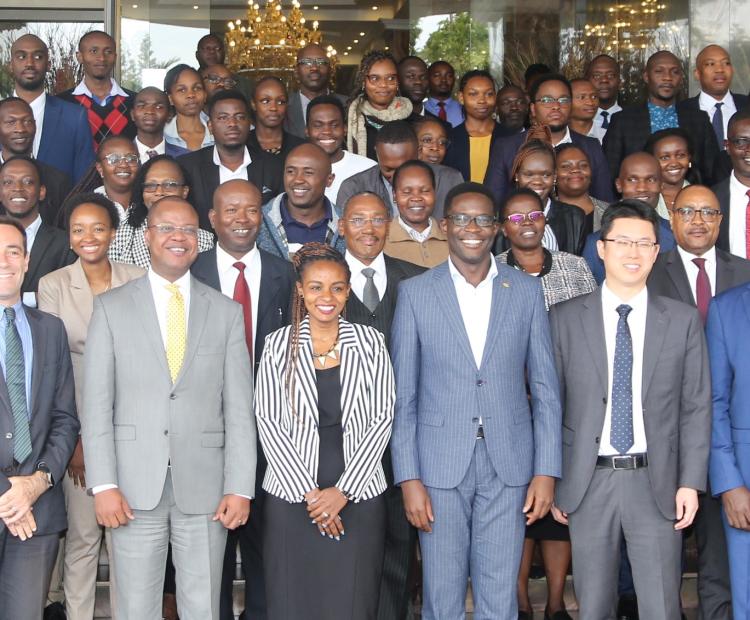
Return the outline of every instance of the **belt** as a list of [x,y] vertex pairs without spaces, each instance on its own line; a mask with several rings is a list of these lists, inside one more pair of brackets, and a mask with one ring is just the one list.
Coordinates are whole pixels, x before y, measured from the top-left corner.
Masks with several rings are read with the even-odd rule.
[[483,427],[482,425],[481,425],[477,428],[476,439],[484,439],[485,437]]
[[611,469],[616,470],[633,470],[642,468],[648,466],[648,458],[646,453],[640,454],[624,455],[602,456],[598,456],[596,464],[597,468]]

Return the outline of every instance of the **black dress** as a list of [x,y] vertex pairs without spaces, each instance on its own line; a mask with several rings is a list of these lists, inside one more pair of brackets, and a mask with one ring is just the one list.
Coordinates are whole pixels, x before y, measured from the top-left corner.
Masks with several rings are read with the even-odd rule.
[[[376,619],[384,548],[385,506],[382,496],[357,503],[349,502],[340,513],[345,532],[340,541],[321,536],[316,525],[312,524],[304,503],[291,504],[269,494],[266,500],[264,519],[265,526],[263,555],[268,618],[275,620],[367,620]],[[344,470],[340,367],[316,370],[319,423],[319,459],[317,482],[320,489],[334,486]]]

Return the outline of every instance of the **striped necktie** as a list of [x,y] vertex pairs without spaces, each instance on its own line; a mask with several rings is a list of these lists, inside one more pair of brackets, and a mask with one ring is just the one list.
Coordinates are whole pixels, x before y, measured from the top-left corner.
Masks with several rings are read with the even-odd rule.
[[186,328],[184,298],[180,292],[178,285],[173,283],[165,286],[172,296],[168,299],[167,314],[167,325],[166,354],[171,377],[173,383],[175,382],[183,363],[186,343]]
[[12,409],[14,424],[14,459],[19,463],[23,463],[31,453],[32,449],[26,393],[26,382],[24,358],[22,343],[15,324],[15,310],[11,307],[6,307],[4,312],[6,320],[5,338],[6,350],[6,384]]

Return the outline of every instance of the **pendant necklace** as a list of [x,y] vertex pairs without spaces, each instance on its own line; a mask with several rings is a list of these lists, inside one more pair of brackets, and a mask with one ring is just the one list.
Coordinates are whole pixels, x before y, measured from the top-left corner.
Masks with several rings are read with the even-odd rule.
[[331,346],[328,350],[320,354],[313,352],[313,355],[321,367],[325,368],[328,357],[329,358],[334,360],[337,359],[338,353],[340,351],[340,347],[338,337],[335,342]]

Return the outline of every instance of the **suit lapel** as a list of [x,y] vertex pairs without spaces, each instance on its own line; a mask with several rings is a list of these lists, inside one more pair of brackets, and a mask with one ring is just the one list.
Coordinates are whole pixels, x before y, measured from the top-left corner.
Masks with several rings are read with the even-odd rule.
[[29,266],[24,281],[29,282],[34,279],[39,268],[42,260],[52,239],[50,232],[46,226],[42,224],[37,232],[29,258]]
[[43,117],[43,131],[40,139],[39,152],[44,158],[48,149],[51,149],[56,142],[56,129],[62,123],[60,107],[55,103],[52,97],[45,95],[45,109]]
[[693,295],[685,268],[677,249],[674,249],[668,253],[666,260],[666,271],[668,275],[679,295],[681,301],[694,306],[696,302],[693,297]]
[[[259,291],[258,308],[258,318],[257,322],[260,326],[261,321],[267,318],[278,295],[279,289],[276,284],[280,280],[281,276],[273,267],[270,261],[265,259],[262,252],[260,253],[261,269],[261,275]],[[261,331],[256,328],[256,332]]]
[[341,366],[340,373],[342,394],[341,398],[342,414],[342,426],[346,425],[349,416],[355,413],[355,398],[364,392],[362,384],[365,378],[361,364],[362,356],[359,352],[358,340],[352,325],[340,320],[339,335],[339,340],[341,348]]
[[454,333],[459,343],[461,350],[470,362],[472,367],[476,368],[476,364],[465,327],[458,302],[455,287],[447,263],[443,263],[442,265],[433,269],[434,286],[437,301],[436,308],[442,308],[444,316],[450,324],[451,329],[446,330],[446,333]]
[[214,247],[200,255],[198,260],[194,264],[192,271],[193,276],[208,286],[220,292],[221,288],[216,255],[216,245]]
[[[509,297],[512,293],[511,287],[500,271],[494,279],[492,283],[492,297],[490,315],[490,319],[482,359],[482,367],[486,360],[491,358],[498,339],[498,335],[501,330],[501,325],[504,318]],[[492,260],[496,260],[493,256]]]
[[642,401],[645,401],[664,340],[667,329],[667,318],[665,310],[656,297],[650,295],[648,299],[643,359],[642,380]]
[[42,380],[46,347],[47,335],[37,316],[32,309],[24,308],[32,336],[33,359],[32,366],[31,401],[27,406],[31,415],[31,420],[35,420],[34,410],[38,401],[38,395]]
[[205,291],[197,280],[191,276],[190,306],[186,339],[187,337],[186,347],[182,365],[175,381],[175,386],[179,383],[185,375],[188,370],[191,363],[195,358],[198,346],[201,341],[207,319],[210,315],[209,306],[210,304]]
[[580,315],[581,325],[581,330],[590,352],[592,361],[605,393],[608,386],[608,370],[606,344],[601,296],[601,287],[588,296],[583,304],[584,308]]
[[734,280],[734,267],[731,262],[721,251],[717,249],[716,254],[716,280],[714,294],[714,296],[732,287]]
[[[317,426],[319,422],[316,376],[312,354],[312,344],[308,317],[300,323],[299,342],[299,347],[296,372],[297,376],[294,387],[293,399],[299,398],[299,403],[302,407],[307,409],[307,413]],[[299,412],[301,419],[305,418],[303,412]]]
[[170,376],[164,345],[149,280],[148,275],[145,275],[137,280],[131,294],[134,300],[133,312],[138,315],[141,322],[147,339],[151,344],[154,350],[155,355],[165,373]]

